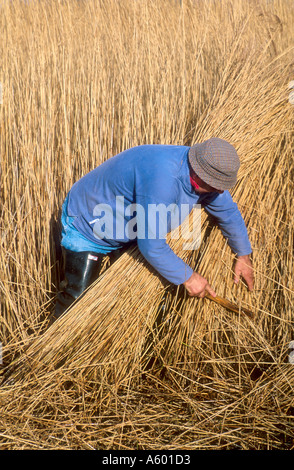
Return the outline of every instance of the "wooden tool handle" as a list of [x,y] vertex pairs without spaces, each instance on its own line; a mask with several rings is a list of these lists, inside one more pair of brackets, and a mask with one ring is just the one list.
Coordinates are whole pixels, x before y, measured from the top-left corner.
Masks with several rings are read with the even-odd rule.
[[248,316],[252,318],[254,317],[254,313],[249,310],[243,307],[241,307],[225,299],[218,296],[214,297],[211,295],[207,293],[205,297],[232,311],[236,313],[243,313]]

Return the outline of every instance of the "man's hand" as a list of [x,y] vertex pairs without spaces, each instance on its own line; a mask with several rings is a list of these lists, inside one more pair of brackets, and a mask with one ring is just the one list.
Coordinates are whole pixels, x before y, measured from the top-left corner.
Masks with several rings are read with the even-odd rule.
[[194,272],[190,278],[182,284],[185,286],[185,287],[187,291],[190,296],[195,296],[200,298],[204,298],[206,294],[207,293],[211,294],[215,298],[216,294],[211,287],[206,279],[196,272]]
[[239,256],[238,258],[235,265],[234,270],[235,274],[234,281],[237,285],[241,277],[244,277],[243,278],[247,284],[249,291],[252,291],[254,287],[254,274],[252,264],[249,255]]

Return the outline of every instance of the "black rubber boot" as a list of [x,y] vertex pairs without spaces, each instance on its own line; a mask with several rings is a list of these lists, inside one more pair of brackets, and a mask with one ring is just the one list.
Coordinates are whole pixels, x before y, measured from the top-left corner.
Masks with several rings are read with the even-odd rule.
[[102,265],[102,261],[105,255],[88,251],[80,252],[74,252],[63,248],[64,272],[65,279],[60,284],[61,290],[58,294],[54,313],[50,316],[50,321],[53,322],[62,315],[65,311],[77,298],[81,296],[86,289],[97,279],[100,273]]

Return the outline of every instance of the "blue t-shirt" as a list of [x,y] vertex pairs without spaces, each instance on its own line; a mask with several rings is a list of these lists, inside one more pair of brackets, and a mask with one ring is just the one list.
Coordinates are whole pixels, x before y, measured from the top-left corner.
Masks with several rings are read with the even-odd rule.
[[[147,261],[168,281],[177,285],[182,284],[192,275],[193,269],[174,253],[166,241],[166,234],[177,225],[177,219],[182,223],[185,217],[197,204],[201,204],[207,212],[214,216],[223,234],[227,239],[232,250],[239,256],[251,253],[251,248],[245,224],[236,204],[227,190],[222,193],[197,194],[191,184],[188,154],[190,147],[170,145],[142,145],[122,152],[106,161],[76,182],[68,194],[67,212],[72,224],[83,238],[90,241],[91,250],[97,246],[97,252],[106,252],[119,247],[135,239],[139,249]],[[163,212],[157,210],[161,206]]]

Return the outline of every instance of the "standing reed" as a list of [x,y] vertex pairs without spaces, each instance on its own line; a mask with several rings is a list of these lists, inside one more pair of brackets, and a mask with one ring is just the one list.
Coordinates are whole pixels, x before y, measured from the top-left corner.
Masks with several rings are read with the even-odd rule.
[[[3,347],[0,435],[0,449],[273,449],[293,449],[293,365],[287,362],[288,344],[293,338],[293,192],[293,107],[288,100],[288,82],[293,79],[293,7],[289,0],[258,1],[170,0],[101,0],[29,2],[1,0],[0,6],[2,103],[0,107],[1,194],[0,311],[0,334]],[[119,151],[143,143],[189,145],[214,135],[235,144],[241,159],[240,178],[232,193],[246,221],[252,243],[256,288],[250,294],[243,283],[234,287],[232,272],[234,258],[218,228],[203,212],[201,216],[202,242],[199,251],[182,251],[182,240],[168,240],[175,251],[208,278],[218,295],[240,306],[240,314],[232,313],[213,301],[188,298],[182,290],[168,285],[145,262],[135,246],[122,255],[62,318],[46,329],[46,319],[52,311],[60,277],[60,207],[73,182]],[[241,314],[241,306],[255,312],[254,319]]]

